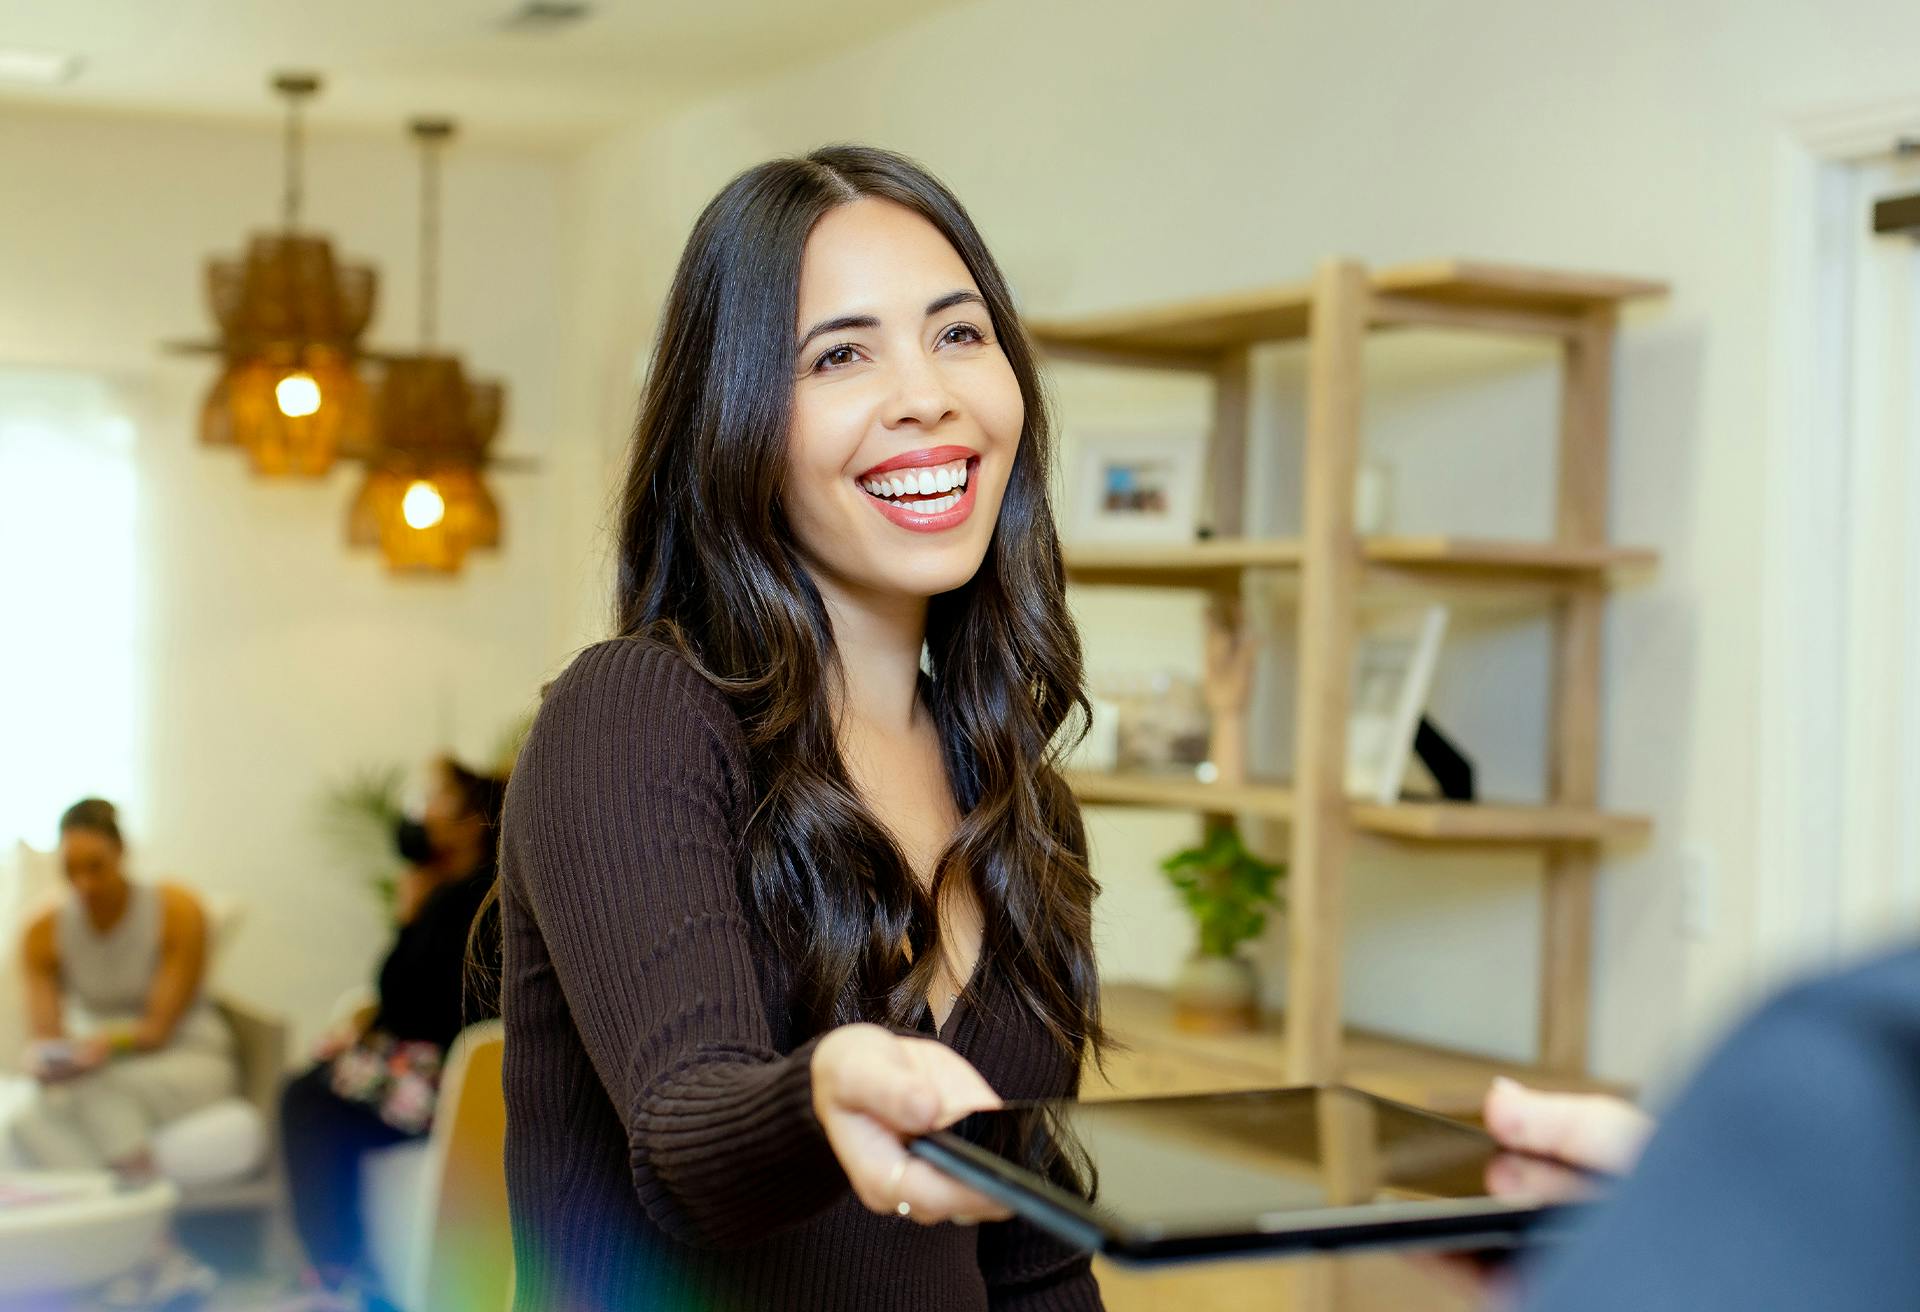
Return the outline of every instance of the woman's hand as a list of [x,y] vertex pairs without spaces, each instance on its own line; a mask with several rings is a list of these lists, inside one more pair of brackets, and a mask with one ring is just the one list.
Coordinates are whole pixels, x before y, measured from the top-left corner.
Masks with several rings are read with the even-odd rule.
[[112,1055],[111,1046],[104,1037],[98,1035],[71,1041],[56,1041],[53,1045],[35,1044],[29,1047],[28,1071],[39,1083],[52,1084],[79,1077],[105,1065]]
[[360,1029],[350,1021],[329,1027],[315,1043],[311,1051],[311,1059],[317,1063],[328,1063],[355,1044],[360,1036]]
[[860,1202],[876,1213],[905,1215],[925,1225],[951,1220],[962,1224],[1007,1218],[1011,1212],[907,1153],[905,1145],[910,1138],[948,1126],[972,1112],[1000,1107],[1001,1101],[975,1069],[951,1049],[934,1040],[897,1035],[875,1024],[852,1024],[831,1031],[816,1045],[811,1061],[813,1109]]

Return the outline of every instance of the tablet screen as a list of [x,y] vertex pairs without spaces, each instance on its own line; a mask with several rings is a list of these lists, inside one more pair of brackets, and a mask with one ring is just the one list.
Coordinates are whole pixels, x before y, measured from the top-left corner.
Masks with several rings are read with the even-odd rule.
[[1363,1220],[1370,1223],[1494,1214],[1579,1200],[1591,1181],[1543,1162],[1506,1154],[1479,1128],[1342,1087],[1100,1102],[1019,1104],[969,1118],[954,1129],[976,1151],[969,1156],[1012,1165],[1009,1173],[1114,1235],[1142,1244],[1191,1236],[1270,1233]]

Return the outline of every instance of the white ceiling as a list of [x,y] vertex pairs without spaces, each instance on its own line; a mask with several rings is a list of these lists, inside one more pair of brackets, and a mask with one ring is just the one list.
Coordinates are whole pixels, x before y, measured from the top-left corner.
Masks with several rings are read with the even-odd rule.
[[83,61],[77,79],[47,88],[0,81],[0,102],[267,120],[282,112],[266,87],[271,71],[317,70],[327,84],[310,112],[315,124],[353,124],[390,130],[415,113],[445,113],[461,121],[463,135],[544,142],[572,142],[774,72],[845,50],[954,6],[929,0],[836,0],[823,4],[778,0],[591,0],[587,18],[559,30],[512,30],[505,22],[524,0],[0,0],[0,46],[75,54]]

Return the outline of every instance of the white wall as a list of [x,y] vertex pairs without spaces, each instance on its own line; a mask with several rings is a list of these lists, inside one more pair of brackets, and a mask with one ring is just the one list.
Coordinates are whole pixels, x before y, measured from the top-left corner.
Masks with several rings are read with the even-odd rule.
[[[512,389],[504,446],[544,457],[540,475],[501,480],[510,545],[451,584],[393,581],[338,540],[349,485],[255,486],[235,460],[196,448],[192,422],[212,365],[160,356],[159,340],[207,332],[199,268],[277,213],[278,134],[260,129],[0,111],[0,362],[109,375],[140,419],[148,792],[128,807],[144,865],[247,896],[255,916],[227,965],[229,980],[312,1025],[331,994],[364,976],[382,941],[374,904],[318,843],[310,813],[319,789],[359,763],[416,759],[443,743],[478,753],[572,647],[603,629],[605,509],[657,309],[693,215],[731,174],[764,158],[836,140],[869,140],[920,156],[967,202],[1031,314],[1062,315],[1293,279],[1333,251],[1381,263],[1449,254],[1665,277],[1676,287],[1670,305],[1628,317],[1617,378],[1613,534],[1664,553],[1658,582],[1620,597],[1609,625],[1604,800],[1656,817],[1654,845],[1609,861],[1600,894],[1594,1058],[1601,1070],[1636,1079],[1658,1073],[1760,977],[1753,930],[1755,680],[1767,390],[1774,154],[1787,118],[1811,108],[1911,94],[1920,80],[1920,11],[1861,0],[1554,6],[1511,1],[1059,6],[985,0],[607,141],[576,159],[458,146],[449,164],[442,336]],[[1532,1043],[1537,889],[1528,862],[1370,852],[1355,879],[1348,1010],[1366,1023],[1513,1054]],[[1537,352],[1412,335],[1372,349],[1369,440],[1394,469],[1400,526],[1542,533],[1552,374]],[[1540,787],[1545,641],[1537,619],[1463,617],[1441,672],[1434,712],[1477,755],[1489,791],[1524,796]],[[414,161],[403,139],[326,133],[311,147],[310,221],[385,271],[376,339],[404,346],[412,326]],[[1191,835],[1182,819],[1106,813],[1095,816],[1106,969],[1115,977],[1165,978],[1188,937],[1151,861]],[[1187,384],[1076,368],[1054,378],[1065,428],[1199,428],[1205,396]],[[1191,599],[1077,596],[1095,670],[1126,640],[1135,662],[1191,669],[1199,653]],[[1260,359],[1254,523],[1283,530],[1296,502],[1299,352],[1281,348]],[[1705,934],[1681,936],[1680,874],[1690,852],[1720,873]],[[1282,680],[1263,695],[1284,713]]]
[[[197,410],[214,362],[162,355],[161,340],[211,336],[200,271],[207,255],[236,252],[249,231],[277,221],[280,171],[279,136],[274,130],[0,111],[0,365],[104,374],[138,420],[141,704],[146,716],[139,795],[123,799],[138,867],[243,897],[248,918],[222,968],[223,984],[290,1013],[309,1035],[342,989],[368,980],[387,935],[372,895],[333,858],[314,825],[321,791],[364,764],[415,763],[443,745],[482,758],[566,654],[565,636],[591,574],[566,517],[580,442],[567,442],[560,390],[566,284],[560,159],[455,145],[446,163],[441,341],[463,353],[471,370],[505,379],[510,393],[500,448],[542,457],[541,473],[498,477],[507,546],[450,581],[390,578],[375,554],[348,553],[342,533],[354,475],[344,468],[318,484],[256,483],[237,456],[197,446]],[[310,146],[308,224],[333,236],[337,253],[371,259],[383,274],[373,340],[399,348],[413,344],[417,175],[414,155],[397,123],[391,137],[316,135]],[[35,633],[33,616],[8,616],[6,642],[86,643],[86,632]],[[60,562],[8,560],[4,568],[59,569]],[[56,812],[34,841],[50,843]]]
[[[1673,2],[1576,7],[1504,1],[1042,5],[986,0],[598,147],[573,179],[583,219],[581,330],[600,345],[599,406],[609,416],[632,404],[632,367],[696,210],[733,172],[772,155],[853,138],[904,150],[932,165],[968,204],[1031,314],[1062,315],[1293,279],[1335,251],[1381,263],[1451,254],[1667,278],[1676,291],[1667,307],[1628,316],[1618,358],[1612,532],[1663,552],[1659,582],[1621,597],[1608,624],[1604,801],[1655,816],[1654,845],[1609,861],[1600,898],[1593,1060],[1603,1072],[1649,1078],[1701,1035],[1754,978],[1747,873],[1754,861],[1755,662],[1774,149],[1788,116],[1819,106],[1911,92],[1920,80],[1920,10],[1859,0],[1778,0],[1761,8]],[[1349,1012],[1358,1021],[1497,1051],[1524,1054],[1533,1040],[1537,888],[1527,862],[1370,855],[1354,888]],[[1396,469],[1401,524],[1518,535],[1544,533],[1552,377],[1542,356],[1502,346],[1440,344],[1429,336],[1375,349],[1369,436]],[[1465,624],[1446,654],[1434,711],[1478,755],[1489,791],[1524,796],[1540,788],[1546,650],[1541,625],[1500,618]],[[1166,976],[1186,937],[1149,861],[1190,834],[1187,821],[1101,815],[1094,834],[1106,894],[1103,957],[1111,975]],[[1056,378],[1067,427],[1199,425],[1199,394],[1075,369]],[[1267,524],[1284,525],[1298,490],[1284,458],[1299,397],[1297,353],[1262,360],[1262,420],[1275,435],[1256,498]],[[1190,603],[1079,596],[1093,665],[1122,637],[1194,620]],[[1719,871],[1714,922],[1693,942],[1680,932],[1682,863],[1699,852]],[[1192,665],[1198,644],[1167,642],[1148,658]]]

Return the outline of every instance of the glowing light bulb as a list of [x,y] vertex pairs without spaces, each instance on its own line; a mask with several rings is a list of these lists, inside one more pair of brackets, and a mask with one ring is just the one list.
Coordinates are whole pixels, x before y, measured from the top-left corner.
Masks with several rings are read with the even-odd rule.
[[402,499],[402,514],[408,526],[416,530],[424,530],[439,524],[444,518],[446,507],[444,498],[432,482],[424,480],[416,480],[409,485]]
[[278,407],[283,414],[289,417],[306,417],[317,412],[321,404],[321,392],[318,384],[311,374],[301,371],[296,371],[285,376],[275,385],[275,396]]

